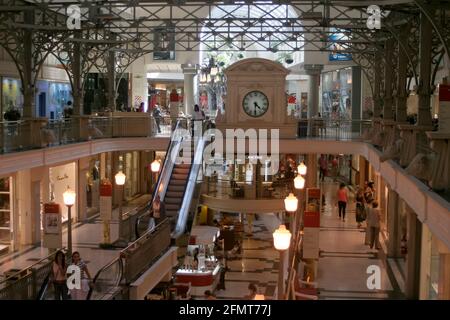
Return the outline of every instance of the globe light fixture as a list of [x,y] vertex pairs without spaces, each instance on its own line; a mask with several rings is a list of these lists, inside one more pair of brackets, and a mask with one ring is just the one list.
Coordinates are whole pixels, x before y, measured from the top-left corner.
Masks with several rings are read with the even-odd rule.
[[296,178],[294,180],[294,185],[295,189],[304,189],[305,185],[305,179],[301,176],[303,175],[298,174]]
[[115,183],[120,186],[123,186],[125,183],[126,179],[126,175],[121,171],[119,171],[115,176]]
[[75,191],[71,190],[69,186],[68,186],[66,191],[63,194],[63,200],[65,205],[69,207],[73,206],[75,203],[76,198],[76,194]]
[[288,249],[290,245],[291,236],[292,236],[289,230],[287,230],[285,225],[280,225],[278,229],[275,230],[273,234],[274,244],[275,249],[280,251],[284,251]]
[[154,174],[155,173],[159,172],[161,164],[160,161],[155,159],[151,164],[151,170]]
[[298,173],[301,175],[306,175],[307,171],[307,166],[303,163],[305,162],[301,162],[299,166],[297,168]]
[[298,207],[298,201],[297,197],[295,197],[293,193],[290,193],[285,199],[284,201],[285,205],[285,210],[288,212],[296,212]]

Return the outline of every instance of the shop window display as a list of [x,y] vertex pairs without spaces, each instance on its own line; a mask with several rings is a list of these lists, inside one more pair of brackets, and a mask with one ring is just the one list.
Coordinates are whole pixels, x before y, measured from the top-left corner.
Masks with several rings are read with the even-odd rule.
[[11,178],[2,178],[0,181],[0,254],[7,252],[10,244],[11,244],[12,209],[11,190]]
[[99,196],[100,178],[100,174],[99,167],[101,162],[94,158],[91,162],[89,171],[86,174],[86,197],[87,211],[88,215],[91,215],[97,213],[99,209]]
[[21,114],[23,114],[23,96],[21,92],[21,81],[16,79],[10,78],[2,78],[2,115],[9,110],[17,110]]
[[352,109],[351,95],[352,95],[352,68],[337,70],[338,71],[327,72],[322,75],[322,113],[324,118],[339,119],[351,119]]

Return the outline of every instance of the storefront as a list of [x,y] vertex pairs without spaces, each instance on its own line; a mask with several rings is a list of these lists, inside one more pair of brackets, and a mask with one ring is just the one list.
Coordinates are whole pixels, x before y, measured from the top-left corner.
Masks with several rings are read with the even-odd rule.
[[0,255],[5,254],[12,250],[13,240],[12,233],[13,235],[13,221],[14,217],[13,212],[13,177],[6,177],[4,178],[0,178]]
[[[77,167],[75,162],[71,162],[66,164],[54,167],[49,167],[49,188],[50,200],[60,205],[62,210],[62,223],[66,222],[68,219],[68,211],[66,206],[64,205],[63,194],[69,186],[73,190],[77,190]],[[73,218],[77,217],[77,206],[73,206],[72,211],[72,216]]]
[[21,81],[17,79],[5,77],[2,77],[2,101],[0,110],[2,117],[3,122],[3,115],[7,110],[12,109],[17,109],[23,116],[23,96],[21,90]]
[[89,161],[89,165],[88,169],[85,173],[86,177],[86,204],[87,210],[86,209],[87,218],[99,212],[99,202],[100,196],[99,191],[101,178],[100,180],[100,156],[98,155],[90,158]]
[[324,118],[337,119],[352,119],[352,103],[351,99],[352,95],[352,67],[343,69],[322,73],[322,115]]
[[64,117],[64,109],[69,108],[68,102],[73,102],[70,83],[55,82],[43,80],[38,80],[36,86],[36,98],[35,96],[36,114],[40,117],[46,117],[50,119],[60,119]]
[[119,157],[119,169],[122,162],[123,164],[123,170],[127,178],[125,183],[124,196],[127,201],[132,199],[135,196],[140,193],[140,177],[141,179],[140,170],[140,151],[134,151],[132,152],[128,152],[120,156]]
[[450,290],[448,284],[450,280],[450,249],[443,244],[440,240],[435,237],[427,226],[423,223],[422,236],[420,278],[420,300],[446,300],[450,299]]

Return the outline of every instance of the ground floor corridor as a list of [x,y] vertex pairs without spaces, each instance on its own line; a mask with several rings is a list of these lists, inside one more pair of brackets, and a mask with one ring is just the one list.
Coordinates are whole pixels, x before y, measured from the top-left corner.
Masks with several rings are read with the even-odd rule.
[[[403,298],[395,279],[387,264],[383,250],[371,250],[369,246],[365,245],[365,224],[359,229],[355,217],[355,209],[356,205],[354,201],[349,201],[345,223],[340,219],[337,212],[335,196],[339,184],[331,182],[326,182],[321,185],[325,196],[325,205],[322,209],[320,235],[320,254],[317,278],[320,294],[320,299],[399,299]],[[381,275],[381,288],[372,290],[367,287],[367,280],[370,275],[367,270],[371,265],[380,267]],[[381,248],[385,247],[381,242]],[[379,241],[383,242],[382,236]]]
[[[103,223],[98,214],[87,220],[79,222],[73,225],[72,232],[72,239],[73,251],[78,251],[83,259],[87,264],[92,276],[100,269],[118,256],[121,248],[104,250],[98,246],[103,242]],[[4,273],[12,269],[21,270],[25,269],[47,257],[49,253],[48,249],[40,245],[26,246],[15,252],[3,256],[0,260],[0,281]],[[124,213],[134,209],[149,201],[150,195],[142,195],[128,202],[122,209]],[[118,239],[118,225],[117,221],[111,221],[110,228],[110,239],[112,243]],[[67,228],[64,226],[62,235],[63,239],[63,246],[67,247]],[[115,212],[120,208],[116,208],[112,210]]]
[[[324,182],[322,186],[325,196],[325,205],[322,210],[321,216],[320,239],[320,257],[318,261],[317,276],[315,280],[318,286],[319,299],[402,299],[403,296],[387,263],[383,250],[371,250],[365,243],[365,229],[357,227],[355,216],[355,203],[350,201],[347,210],[347,216],[345,222],[339,219],[335,204],[335,196],[338,186],[336,182]],[[261,215],[253,221],[253,236],[246,235],[243,244],[242,253],[232,255],[228,260],[229,270],[226,274],[225,290],[220,290],[215,293],[218,299],[245,299],[249,293],[248,286],[251,283],[256,285],[259,294],[264,294],[266,299],[276,298],[279,256],[273,245],[273,232],[278,226],[280,222],[277,216],[273,214]],[[368,274],[367,269],[371,265],[378,266],[381,273],[381,287],[377,289],[369,289],[367,285]]]

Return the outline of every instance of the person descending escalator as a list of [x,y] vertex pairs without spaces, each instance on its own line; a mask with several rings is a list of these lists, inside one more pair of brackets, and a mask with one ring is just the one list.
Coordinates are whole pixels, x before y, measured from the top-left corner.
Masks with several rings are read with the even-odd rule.
[[155,220],[155,224],[157,225],[165,216],[165,206],[164,202],[161,201],[159,193],[155,198],[152,205],[153,213],[153,217]]
[[51,277],[54,287],[55,300],[69,300],[68,294],[67,279],[67,266],[65,260],[65,255],[62,251],[58,251],[55,255],[54,261],[52,265],[52,270]]

